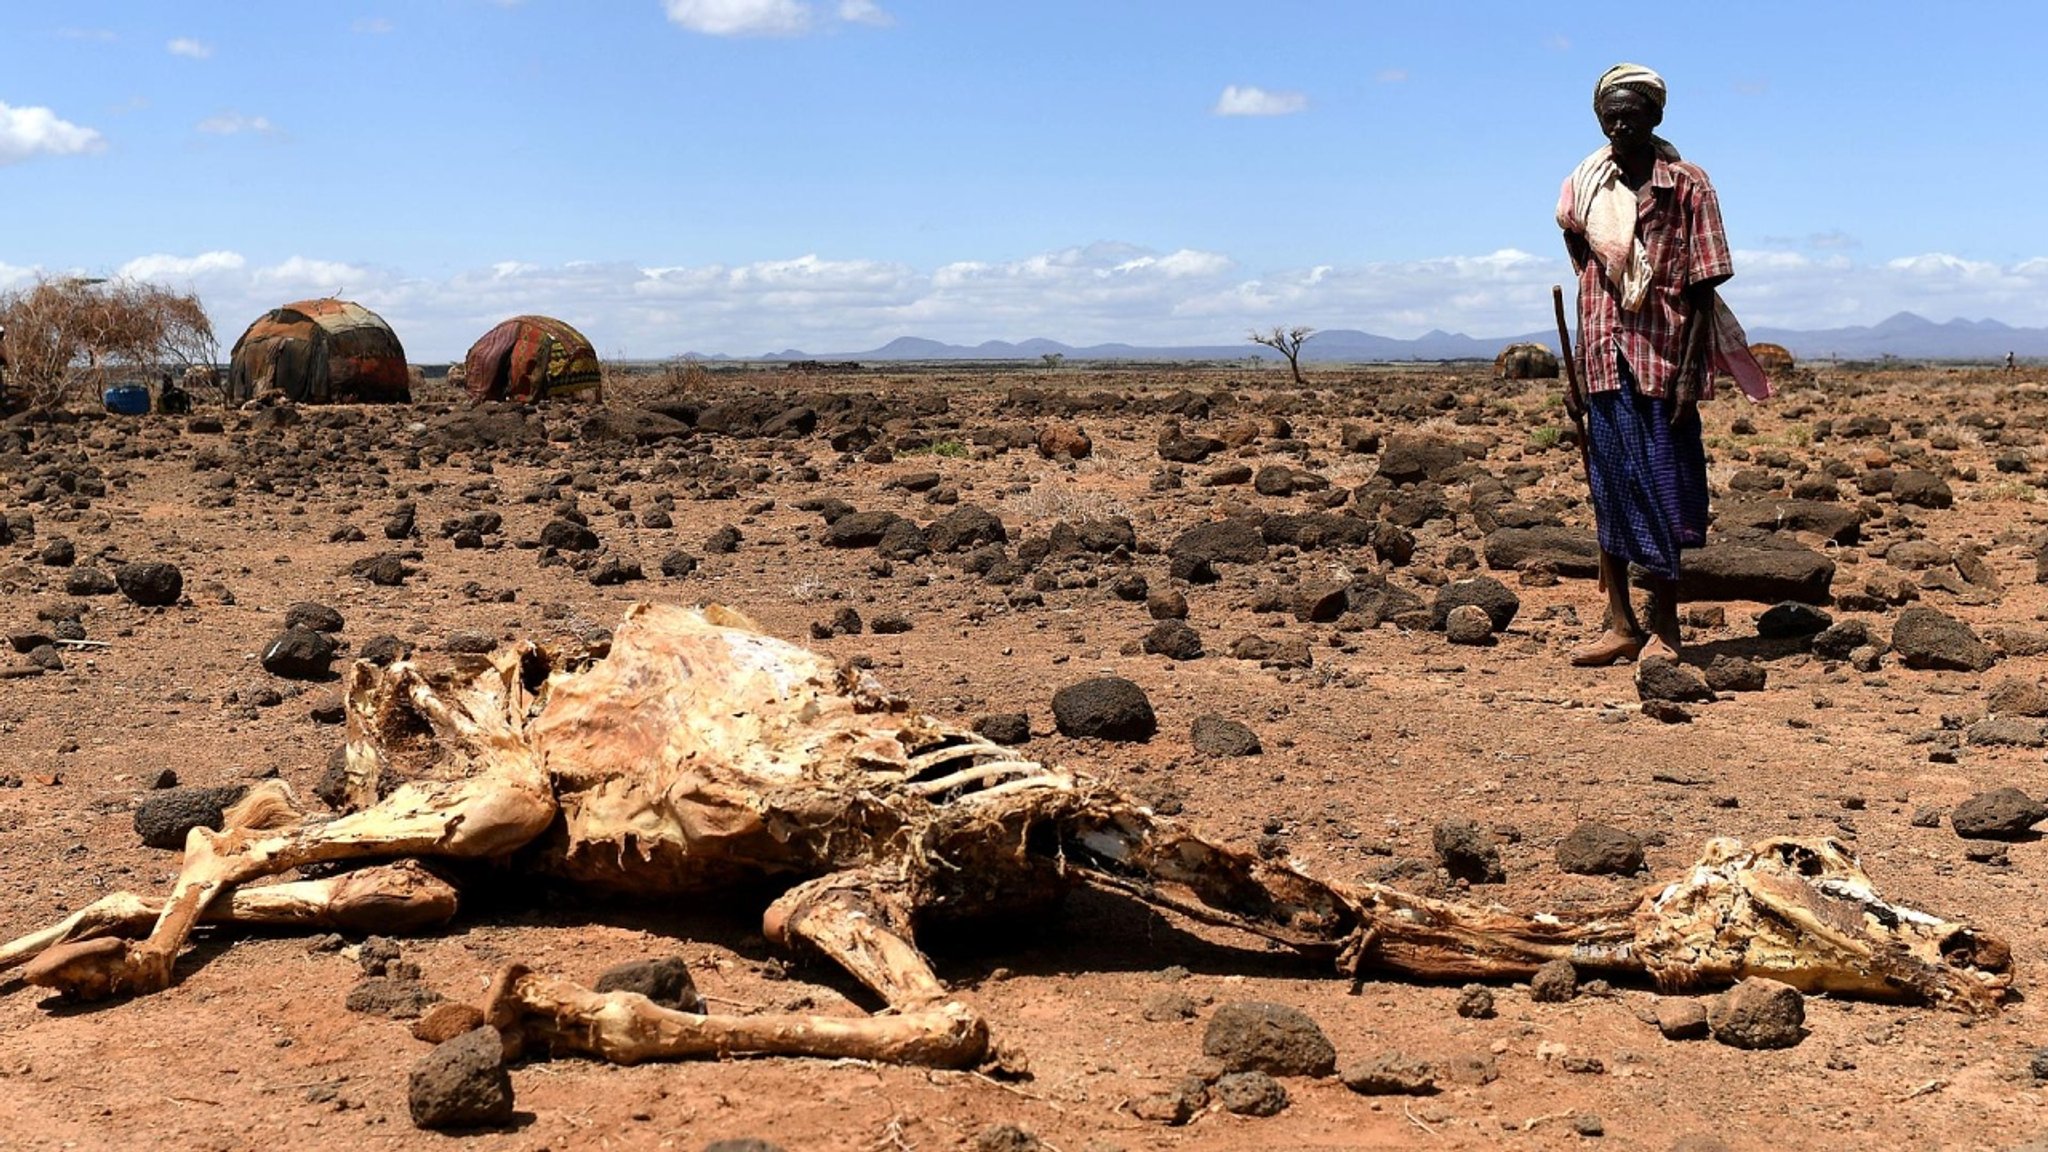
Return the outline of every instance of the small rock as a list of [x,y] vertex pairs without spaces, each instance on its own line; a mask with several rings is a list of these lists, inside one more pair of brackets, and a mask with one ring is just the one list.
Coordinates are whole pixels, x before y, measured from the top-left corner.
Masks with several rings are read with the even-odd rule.
[[486,1022],[482,1011],[473,1005],[452,1001],[443,1001],[429,1009],[416,1020],[410,1030],[415,1039],[437,1045],[484,1026]]
[[346,719],[346,710],[344,698],[339,691],[326,691],[319,694],[310,705],[308,711],[309,718],[316,723],[327,725],[340,724]]
[[597,534],[587,526],[568,519],[555,519],[543,526],[538,538],[539,544],[544,548],[549,548],[562,552],[575,552],[594,551],[600,547],[601,541]]
[[1767,669],[1758,661],[1721,652],[1713,657],[1706,670],[1704,679],[1708,688],[1715,692],[1752,692],[1765,690],[1768,678]]
[[442,645],[444,650],[451,653],[474,654],[488,654],[497,647],[497,637],[490,632],[473,629],[460,629],[450,632],[444,639]]
[[1634,680],[1641,701],[1659,700],[1677,703],[1692,702],[1712,702],[1714,694],[1700,674],[1689,666],[1663,657],[1648,657],[1638,663]]
[[1604,1121],[1598,1115],[1589,1113],[1582,1113],[1574,1116],[1571,1121],[1572,1128],[1576,1134],[1587,1137],[1600,1137],[1605,1135]]
[[344,630],[345,624],[343,615],[331,606],[311,601],[293,603],[286,611],[283,624],[286,629],[295,627],[323,633],[337,633]]
[[644,579],[644,570],[639,562],[608,554],[589,570],[586,579],[591,585],[601,587],[619,585]]
[[912,630],[914,624],[909,616],[899,613],[881,613],[876,615],[870,624],[870,630],[877,635],[892,635],[906,633]]
[[665,578],[676,579],[687,577],[695,571],[699,564],[699,558],[683,550],[674,550],[665,555],[660,562],[660,569]]
[[1145,637],[1142,643],[1143,650],[1148,653],[1162,655],[1177,661],[1195,660],[1204,654],[1200,635],[1194,628],[1179,620],[1165,620],[1154,626]]
[[302,680],[324,680],[331,675],[331,663],[336,652],[336,644],[324,634],[300,627],[292,627],[284,630],[262,653],[261,663],[266,670],[282,678]]
[[1658,1000],[1655,1007],[1655,1021],[1660,1032],[1667,1040],[1686,1041],[1705,1038],[1710,1030],[1706,1006],[1696,999],[1687,997],[1665,997]]
[[1411,1058],[1399,1052],[1385,1052],[1373,1058],[1349,1064],[1340,1073],[1340,1078],[1346,1087],[1362,1095],[1427,1095],[1438,1091],[1436,1069],[1429,1063]]
[[2048,817],[2048,807],[2017,788],[2002,787],[1972,796],[1954,809],[1950,816],[1951,825],[1958,837],[2011,840],[2027,836],[2033,825]]
[[1929,607],[1914,605],[1902,611],[1893,629],[1891,643],[1901,662],[1908,668],[1985,671],[1995,663],[1996,657],[1968,625]]
[[2048,693],[2036,682],[2012,679],[2007,679],[1994,686],[1987,696],[1987,708],[1994,713],[2030,717],[2048,717]]
[[1102,677],[1071,684],[1055,693],[1052,704],[1058,732],[1070,737],[1142,742],[1150,739],[1157,731],[1157,720],[1146,694],[1134,682],[1118,677]]
[[1151,1022],[1175,1022],[1194,1018],[1199,1008],[1193,998],[1177,988],[1152,992],[1141,1006],[1141,1018]]
[[599,993],[628,992],[640,994],[659,1006],[690,1013],[703,1013],[705,1005],[684,959],[677,956],[632,961],[614,966],[600,975],[592,988]]
[[373,637],[363,643],[358,653],[361,659],[381,668],[411,655],[411,646],[394,635],[386,633]]
[[1471,883],[1503,883],[1506,878],[1498,847],[1491,835],[1469,819],[1454,817],[1439,822],[1433,830],[1432,840],[1439,862],[1454,879],[1463,879]]
[[154,848],[180,850],[184,848],[190,830],[201,827],[217,830],[221,828],[225,810],[240,800],[247,790],[245,785],[228,785],[216,787],[172,787],[154,791],[140,801],[133,816],[134,827],[143,844]]
[[1041,1140],[1033,1134],[1015,1125],[1009,1124],[997,1124],[980,1131],[975,1142],[975,1152],[1044,1152],[1045,1146]]
[[1196,751],[1205,755],[1225,757],[1241,757],[1257,755],[1262,752],[1262,744],[1253,729],[1241,722],[1214,715],[1203,715],[1194,721],[1191,732],[1191,744]]
[[1458,1016],[1470,1019],[1490,1019],[1496,1015],[1495,999],[1491,990],[1484,985],[1464,985],[1454,1007]]
[[366,976],[384,976],[391,965],[401,959],[401,950],[397,943],[389,938],[374,935],[365,939],[358,949],[358,964]]
[[1226,1111],[1238,1115],[1265,1117],[1276,1115],[1287,1107],[1289,1100],[1285,1088],[1265,1072],[1253,1070],[1225,1074],[1217,1079],[1211,1089],[1212,1098]]
[[1174,620],[1185,619],[1188,614],[1188,603],[1184,594],[1178,590],[1169,588],[1153,591],[1147,595],[1146,600],[1148,615],[1157,620]]
[[1446,617],[1445,632],[1447,641],[1454,644],[1475,646],[1489,643],[1494,638],[1491,622],[1484,609],[1474,604],[1463,604],[1452,609]]
[[1593,822],[1578,824],[1558,845],[1555,860],[1564,872],[1586,875],[1630,875],[1642,870],[1644,863],[1643,845],[1640,839],[1626,832]]
[[1499,1076],[1497,1061],[1490,1053],[1457,1053],[1445,1060],[1442,1071],[1443,1077],[1454,1084],[1465,1087],[1480,1087],[1494,1082]]
[[1795,601],[1785,601],[1772,606],[1759,617],[1756,624],[1757,636],[1766,639],[1785,639],[1812,636],[1829,627],[1834,622],[1829,614],[1815,607]]
[[115,578],[104,571],[94,567],[77,567],[67,571],[64,585],[67,595],[79,597],[110,595],[118,591],[119,587]]
[[1271,1075],[1327,1076],[1335,1069],[1336,1051],[1318,1025],[1300,1010],[1276,1003],[1252,1001],[1231,1001],[1218,1006],[1205,1030],[1203,1053],[1222,1062],[1227,1071],[1263,1071]]
[[1578,990],[1578,980],[1576,970],[1567,959],[1556,959],[1541,965],[1530,980],[1530,999],[1539,1003],[1564,1003],[1576,998]]
[[122,593],[133,603],[144,606],[168,606],[177,604],[183,590],[183,576],[176,565],[160,561],[141,561],[122,565],[116,570],[115,579]]
[[1729,1046],[1746,1049],[1767,1049],[1792,1047],[1805,1037],[1803,996],[1789,985],[1765,978],[1751,977],[1714,999],[1708,1010],[1709,1026],[1714,1039]]
[[1131,1102],[1132,1114],[1142,1120],[1172,1126],[1185,1125],[1208,1104],[1207,1085],[1198,1078],[1190,1077],[1164,1091],[1140,1097]]
[[996,713],[977,718],[972,726],[974,732],[995,743],[1010,746],[1017,746],[1028,742],[1031,736],[1028,715],[1024,713]]
[[350,990],[343,1003],[348,1011],[396,1019],[415,1019],[445,998],[416,979],[397,979],[379,976],[365,979]]
[[414,1126],[425,1129],[454,1129],[499,1126],[509,1123],[513,1115],[514,1097],[510,1077],[504,1065],[503,1039],[494,1028],[481,1027],[439,1044],[416,1064],[410,1076],[408,1102]]

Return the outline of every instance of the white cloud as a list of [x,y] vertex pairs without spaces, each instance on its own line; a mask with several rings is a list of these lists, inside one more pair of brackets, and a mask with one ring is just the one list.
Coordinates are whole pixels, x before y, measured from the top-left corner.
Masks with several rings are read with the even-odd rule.
[[888,27],[894,24],[894,17],[871,0],[840,0],[838,7],[838,16],[842,21],[876,27]]
[[178,37],[167,42],[166,49],[170,54],[196,60],[209,59],[213,54],[213,47],[194,38]]
[[351,26],[351,30],[357,34],[376,35],[387,34],[394,30],[394,25],[389,19],[382,17],[372,17],[355,20]]
[[106,142],[99,132],[61,119],[49,107],[15,107],[0,102],[0,166],[16,163],[38,155],[71,155],[103,151]]
[[123,278],[161,283],[192,280],[204,275],[241,270],[247,261],[240,254],[230,251],[211,251],[191,257],[156,254],[135,258],[122,265],[115,274]]
[[1305,111],[1308,106],[1307,97],[1302,93],[1281,91],[1271,92],[1255,86],[1230,85],[1225,88],[1212,110],[1213,115],[1235,117],[1256,117],[1289,115]]
[[795,36],[810,30],[813,14],[810,5],[799,0],[663,0],[668,20],[688,30],[711,36]]
[[[927,271],[899,263],[811,254],[730,265],[540,264],[512,257],[449,276],[425,278],[398,269],[310,255],[260,262],[233,251],[143,255],[120,266],[117,274],[193,289],[205,302],[225,346],[258,314],[293,300],[338,293],[378,312],[395,326],[413,359],[435,361],[458,357],[478,335],[505,317],[529,311],[559,316],[583,329],[605,354],[657,359],[689,351],[753,356],[795,348],[817,355],[856,353],[905,335],[965,344],[1043,336],[1073,344],[1238,345],[1245,329],[1283,323],[1409,338],[1436,329],[1495,339],[1550,329],[1549,284],[1570,281],[1562,255],[1538,255],[1512,248],[1482,254],[1354,264],[1324,262],[1294,269],[1245,269],[1227,254],[1190,249],[1162,252],[1104,241],[1005,260],[961,259]],[[1735,252],[1736,277],[1724,291],[1747,326],[1804,329],[1871,324],[1904,309],[1935,319],[1994,317],[2019,326],[2048,326],[2048,255],[2005,266],[1938,253],[1861,264],[1843,253],[1769,248]],[[0,263],[0,288],[36,274]]]
[[236,135],[243,134],[276,135],[282,130],[265,116],[253,116],[231,111],[210,117],[199,122],[196,126],[198,132],[213,135]]

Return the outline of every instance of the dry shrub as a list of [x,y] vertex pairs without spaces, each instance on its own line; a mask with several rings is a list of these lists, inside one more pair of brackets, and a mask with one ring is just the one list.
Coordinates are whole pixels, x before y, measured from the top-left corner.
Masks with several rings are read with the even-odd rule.
[[7,383],[33,411],[57,409],[82,394],[95,394],[119,379],[147,378],[162,370],[182,375],[187,368],[214,365],[219,347],[197,296],[130,279],[106,282],[39,277],[34,285],[0,294],[0,324],[6,331]]

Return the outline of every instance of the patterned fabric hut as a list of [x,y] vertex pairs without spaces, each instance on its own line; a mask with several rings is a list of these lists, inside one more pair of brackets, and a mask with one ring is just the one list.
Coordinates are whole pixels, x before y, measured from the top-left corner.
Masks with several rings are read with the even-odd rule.
[[1497,355],[1494,367],[1497,377],[1516,380],[1535,379],[1555,379],[1559,373],[1559,364],[1556,356],[1545,345],[1534,343],[1516,343],[1508,346]]
[[503,321],[478,340],[468,352],[465,362],[465,386],[471,399],[526,402],[559,397],[598,387],[601,377],[600,364],[591,342],[569,324],[551,317],[524,315]]
[[275,388],[296,402],[411,402],[410,378],[403,348],[393,330],[376,314],[354,302],[325,298],[298,302],[274,309],[253,323],[233,347],[227,390],[231,400],[248,400]]
[[1750,345],[1750,352],[1767,374],[1774,376],[1791,372],[1796,368],[1796,362],[1790,351],[1781,345],[1773,343],[1758,343]]

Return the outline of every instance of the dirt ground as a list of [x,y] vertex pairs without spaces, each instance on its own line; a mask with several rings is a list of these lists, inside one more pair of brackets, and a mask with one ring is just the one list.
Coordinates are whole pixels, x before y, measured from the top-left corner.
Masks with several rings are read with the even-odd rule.
[[[132,813],[167,769],[185,786],[280,776],[310,800],[342,729],[314,718],[335,685],[274,678],[258,663],[292,603],[315,600],[343,614],[344,658],[388,633],[433,661],[459,632],[539,638],[612,625],[631,600],[729,603],[779,636],[872,664],[882,681],[941,717],[1029,714],[1028,754],[1106,778],[1235,844],[1263,842],[1315,874],[1445,892],[1431,830],[1449,817],[1474,818],[1499,838],[1508,880],[1465,895],[1529,911],[1621,901],[1691,864],[1707,837],[1838,836],[1888,896],[2004,936],[2026,990],[2048,956],[2048,847],[2028,839],[1980,862],[1945,821],[1918,827],[1912,817],[2003,784],[2048,795],[2040,738],[1973,744],[1994,686],[2048,673],[2048,601],[2034,566],[2048,509],[2048,395],[2024,379],[1984,370],[1822,367],[1761,408],[1729,395],[1704,406],[1716,495],[1780,501],[1834,464],[1836,505],[1863,513],[1859,544],[1799,538],[1834,561],[1835,619],[1866,619],[1887,636],[1900,610],[1864,592],[1875,583],[1967,622],[2003,654],[1989,673],[1911,670],[1888,656],[1869,670],[1755,637],[1762,603],[1728,602],[1687,631],[1688,661],[1746,652],[1769,671],[1764,691],[1728,693],[1670,725],[1641,714],[1630,668],[1575,670],[1563,658],[1599,618],[1592,580],[1486,569],[1498,487],[1537,521],[1591,524],[1551,382],[1504,383],[1482,368],[1318,369],[1303,389],[1245,368],[760,372],[645,379],[608,398],[622,425],[638,402],[700,424],[643,444],[604,440],[587,404],[475,420],[431,389],[413,406],[0,425],[1,634],[78,619],[88,644],[57,646],[63,669],[30,676],[27,654],[0,653],[0,939],[28,933],[112,890],[165,891],[179,854],[141,846]],[[793,1150],[964,1150],[1004,1123],[1059,1149],[2016,1147],[2048,1129],[2029,1059],[2048,1036],[2032,999],[1980,1020],[1941,1010],[1809,998],[1804,1042],[1762,1053],[1660,1036],[1645,986],[1553,1004],[1501,985],[1495,1018],[1460,1017],[1457,985],[1347,979],[1261,943],[1084,891],[1057,917],[932,947],[936,968],[1030,1066],[1030,1079],[794,1058],[614,1067],[567,1059],[516,1066],[517,1125],[450,1137],[417,1132],[407,1118],[407,1069],[428,1050],[401,1021],[343,1010],[362,973],[348,952],[310,951],[306,937],[203,935],[164,994],[79,1007],[15,981],[0,985],[0,1148],[679,1148],[750,1136]],[[401,943],[433,988],[472,1002],[509,960],[585,981],[621,961],[680,953],[717,1010],[861,1012],[869,1001],[828,964],[780,953],[760,936],[758,903],[630,906],[552,890],[469,906],[448,929]],[[1182,1127],[1141,1119],[1134,1104],[1201,1070],[1203,1027],[1216,1004],[1274,1000],[1309,1013],[1348,1063],[1392,1050],[1445,1067],[1471,1056],[1498,1075],[1417,1097],[1362,1097],[1333,1078],[1285,1080],[1290,1106],[1262,1120],[1210,1108]],[[1184,529],[1213,519],[1339,508],[1378,522],[1404,493],[1375,478],[1395,432],[1467,445],[1470,466],[1426,489],[1405,564],[1361,546],[1272,548],[1263,562],[1218,564],[1214,583],[1174,583],[1166,550]],[[1012,547],[1065,521],[1128,517],[1136,554],[1047,560],[1017,584],[994,585],[948,554],[882,564],[873,550],[825,548],[815,497],[932,521],[945,490],[1002,518]],[[1305,587],[1375,574],[1429,602],[1446,579],[1492,574],[1520,596],[1520,612],[1493,646],[1465,647],[1394,621],[1311,623],[1269,608]],[[1101,673],[1130,677],[1150,694],[1160,732],[1143,744],[1067,739],[1053,729],[1053,691]],[[1142,652],[1148,609],[1110,591],[1130,571],[1183,591],[1205,654],[1186,661]],[[1554,861],[1558,840],[1587,819],[1646,837],[1649,871],[1633,878],[1568,875]],[[72,570],[144,559],[178,565],[184,598],[166,609],[65,592]],[[534,546],[564,500],[645,579],[594,586],[587,560]],[[1193,750],[1190,724],[1207,713],[1249,724],[1264,752],[1222,760]],[[1905,505],[1860,478],[1912,466],[1942,478],[1954,506]],[[1280,465],[1328,480],[1285,496],[1212,480],[1225,466]],[[1307,638],[1312,666],[1275,669],[1230,653],[1244,635]],[[810,637],[845,606],[908,618],[909,631]],[[1227,442],[1206,461],[1170,468],[1158,443],[1171,424]],[[1041,430],[1077,426],[1093,441],[1081,461],[1046,460],[1029,443]],[[411,548],[405,584],[383,587],[351,574],[359,560]],[[707,431],[704,414],[807,405],[814,415],[762,431],[760,414]],[[456,547],[443,523],[485,510],[503,518],[478,547]],[[1148,1021],[1146,1001],[1178,989],[1199,1007],[1193,1020]],[[393,542],[382,525],[403,501],[417,504],[417,534]],[[688,576],[663,576],[662,558],[681,549],[701,561]],[[739,534],[729,553],[706,546],[727,525]]]

